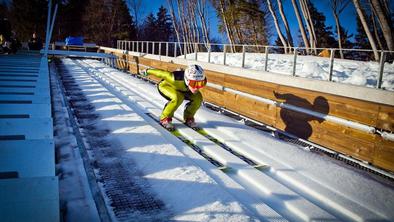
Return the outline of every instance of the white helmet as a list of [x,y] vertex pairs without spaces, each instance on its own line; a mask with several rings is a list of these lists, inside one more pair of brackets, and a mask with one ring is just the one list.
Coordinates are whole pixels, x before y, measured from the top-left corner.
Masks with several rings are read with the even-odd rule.
[[203,70],[201,66],[193,64],[194,65],[190,65],[185,69],[184,74],[184,78],[187,85],[190,80],[198,81],[202,81],[205,80],[205,75]]

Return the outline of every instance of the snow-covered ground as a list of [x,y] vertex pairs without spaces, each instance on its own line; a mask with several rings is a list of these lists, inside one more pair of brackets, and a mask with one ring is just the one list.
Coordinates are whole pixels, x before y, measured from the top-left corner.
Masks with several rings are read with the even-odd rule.
[[[204,107],[199,110],[196,119],[207,132],[231,148],[257,162],[266,166],[262,169],[256,169],[247,165],[235,157],[215,156],[227,152],[203,139],[194,141],[209,152],[219,161],[231,167],[229,171],[222,172],[194,151],[161,127],[147,113],[157,117],[161,109],[167,101],[160,96],[155,86],[146,82],[111,68],[96,60],[79,60],[63,59],[66,68],[73,77],[86,98],[85,105],[92,104],[96,115],[94,126],[109,133],[102,137],[112,145],[95,150],[94,146],[90,147],[91,157],[99,166],[96,172],[98,177],[103,175],[100,166],[106,164],[111,166],[116,163],[135,180],[142,184],[146,195],[164,202],[164,207],[158,212],[147,215],[126,214],[135,220],[144,219],[188,221],[307,221],[311,220],[328,221],[394,221],[394,186],[392,182],[346,165],[346,164],[315,153],[306,151],[295,145],[284,142],[269,134],[244,125],[240,122]],[[108,208],[114,211],[112,194],[118,187],[115,179],[114,186],[103,186]],[[181,133],[192,140],[199,137],[194,130],[189,129],[176,120],[176,125]],[[117,214],[112,214],[114,220],[127,220]],[[182,106],[176,113],[177,119],[182,116]],[[113,175],[119,172],[119,168],[113,168]],[[284,63],[276,67],[286,67]]]
[[[334,60],[332,81],[365,86],[374,88],[376,87],[379,75],[379,63],[371,61],[370,62],[342,59],[336,59]],[[296,72],[296,76],[324,80],[329,80],[329,73],[330,59],[328,58],[313,56],[307,56],[297,55]],[[268,61],[267,71],[287,75],[292,75],[294,60],[294,55],[276,54],[269,54]],[[245,69],[264,70],[265,68],[265,54],[259,53],[245,53]],[[385,63],[382,82],[382,88],[389,90],[394,91],[394,63]],[[242,63],[242,53],[226,53],[226,65],[238,67],[241,67]],[[216,52],[211,54],[210,62],[216,64],[223,64],[223,53]],[[197,60],[207,62],[208,60],[208,53],[198,53]],[[187,59],[193,60],[196,56],[193,54],[188,54]]]

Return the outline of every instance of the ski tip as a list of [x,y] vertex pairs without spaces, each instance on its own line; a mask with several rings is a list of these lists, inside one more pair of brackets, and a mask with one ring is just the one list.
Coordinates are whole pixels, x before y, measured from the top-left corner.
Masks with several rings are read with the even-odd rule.
[[253,166],[255,168],[259,170],[265,170],[269,168],[269,166],[264,164],[257,164]]
[[223,172],[227,173],[231,171],[232,171],[231,167],[225,166],[221,166],[217,168]]

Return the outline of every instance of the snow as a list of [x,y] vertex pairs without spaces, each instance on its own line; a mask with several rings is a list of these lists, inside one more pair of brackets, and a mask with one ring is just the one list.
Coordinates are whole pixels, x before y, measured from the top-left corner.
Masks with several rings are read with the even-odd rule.
[[[165,200],[166,206],[174,215],[172,220],[189,221],[250,221],[251,218],[242,206],[223,190],[218,185],[207,173],[197,166],[187,157],[183,154],[170,142],[164,138],[158,130],[154,126],[147,124],[140,114],[131,107],[122,105],[122,102],[104,88],[92,80],[85,80],[78,83],[91,104],[95,105],[96,109],[96,113],[100,115],[99,121],[101,126],[111,130],[111,135],[106,139],[119,143],[118,150],[119,154],[118,159],[107,161],[115,161],[119,160],[125,164],[123,166],[136,165],[159,198]],[[84,77],[88,75],[78,72],[75,77]],[[72,67],[74,63],[66,60],[65,63]],[[71,71],[81,71],[78,69],[72,69]]]
[[[291,208],[291,199],[302,204],[306,202],[338,220],[355,221],[369,220],[394,221],[394,183],[316,153],[306,151],[298,146],[281,141],[269,134],[244,125],[243,123],[203,107],[197,113],[196,120],[208,133],[237,150],[242,152],[255,154],[256,162],[269,166],[261,172],[267,178],[265,195],[241,183],[242,176],[222,172],[159,126],[156,121],[144,114],[148,112],[154,113],[161,109],[167,101],[159,95],[155,86],[109,67],[96,60],[79,60],[63,59],[62,61],[77,80],[80,87],[90,103],[95,106],[95,113],[100,115],[95,121],[97,127],[110,130],[110,134],[105,139],[111,142],[114,156],[105,160],[109,162],[118,161],[131,172],[138,171],[149,185],[146,189],[165,203],[166,208],[169,212],[163,215],[164,220],[187,221],[229,221],[282,220],[301,221],[315,212],[299,212]],[[335,79],[355,84],[369,84],[376,80],[376,76],[367,73],[376,68],[376,64],[341,61],[334,66]],[[297,67],[297,74],[313,78],[328,79],[328,64],[326,59],[320,58],[313,60],[307,57],[299,56],[300,61],[304,59],[309,61]],[[282,73],[291,73],[292,56],[277,58],[270,54],[269,69]],[[264,69],[264,57],[247,55],[247,68]],[[385,85],[393,89],[394,69],[393,65],[386,65],[390,73],[386,78]],[[239,56],[230,55],[227,59],[228,64],[240,66]],[[274,192],[283,190],[268,184],[279,184],[288,190],[289,196]],[[218,63],[223,61],[219,54],[213,54],[211,59]],[[177,118],[182,116],[183,106],[176,113]],[[107,199],[109,210],[111,200]],[[200,53],[198,58],[205,59]],[[271,199],[280,200],[273,203]],[[328,217],[319,220],[332,219]],[[152,215],[151,219],[158,218]]]
[[[379,77],[379,62],[369,61],[369,62],[334,58],[332,81],[370,87],[375,88]],[[328,80],[329,78],[330,59],[316,56],[309,56],[297,55],[296,72],[296,76],[321,80]],[[294,60],[294,55],[278,54],[270,54],[268,56],[268,62],[267,71],[280,74],[288,75],[292,75]],[[245,69],[261,70],[265,70],[265,54],[259,53],[245,53]],[[384,65],[382,84],[382,88],[387,90],[394,91],[394,64],[386,62]],[[226,53],[226,65],[238,67],[242,66],[242,53]],[[216,64],[223,64],[223,53],[216,52],[212,52],[210,62]],[[208,60],[208,53],[198,53],[197,60],[207,62]],[[195,58],[195,54],[188,54],[186,58],[192,60]]]
[[57,159],[56,171],[59,178],[59,194],[61,205],[60,210],[67,213],[66,221],[100,221],[94,202],[90,195],[90,190],[86,178],[86,174],[78,147],[69,119],[66,107],[60,95],[61,93],[60,89],[56,82],[54,73],[52,71],[51,76],[51,81],[52,93],[59,96],[52,96],[53,99],[52,104],[54,124],[54,140],[56,149]]

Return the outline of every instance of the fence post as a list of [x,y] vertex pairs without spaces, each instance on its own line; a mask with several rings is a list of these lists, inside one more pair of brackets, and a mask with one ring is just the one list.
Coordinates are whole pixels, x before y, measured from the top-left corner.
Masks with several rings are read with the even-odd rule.
[[211,57],[211,46],[208,42],[208,63],[210,63]]
[[128,41],[128,51],[130,51],[131,47],[131,41]]
[[224,44],[223,47],[223,65],[226,65],[226,44]]
[[159,51],[158,49],[159,53],[160,57],[161,55],[161,47],[162,43],[161,45],[162,42],[159,42]]
[[187,52],[187,45],[188,44],[184,43],[184,59],[187,59],[187,54],[186,56]]
[[268,57],[269,55],[268,50],[269,50],[268,46],[265,46],[265,62],[264,71],[268,71]]
[[157,42],[152,42],[152,54],[155,55],[155,43]]
[[197,52],[198,54],[197,50],[198,51],[197,49],[198,45],[196,42],[195,45],[195,50],[194,48],[195,54],[195,59],[197,62],[198,56]]
[[170,43],[166,42],[166,57],[168,57],[169,51],[169,44]]
[[329,72],[329,81],[332,81],[333,69],[335,54],[335,49],[330,49],[330,57]]
[[240,67],[244,68],[245,66],[245,45],[242,45],[242,66]]
[[384,51],[382,49],[380,59],[379,71],[379,74],[377,84],[377,88],[380,89],[381,89],[383,76],[384,71],[385,55],[386,55]]
[[293,67],[292,76],[295,76],[296,74],[296,68],[297,56],[298,52],[297,51],[297,47],[294,48],[294,52]]

